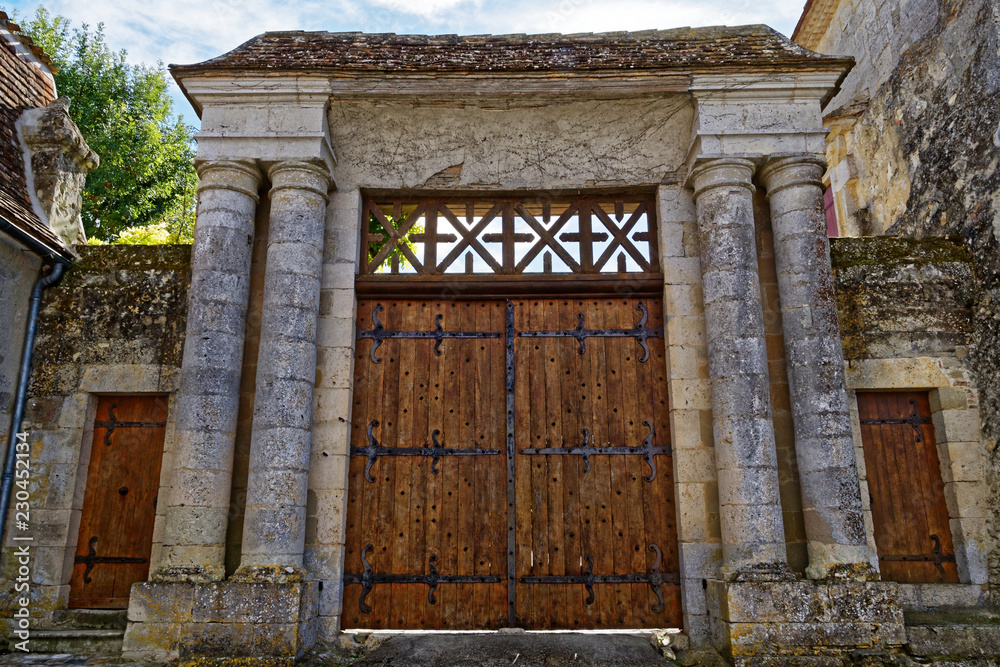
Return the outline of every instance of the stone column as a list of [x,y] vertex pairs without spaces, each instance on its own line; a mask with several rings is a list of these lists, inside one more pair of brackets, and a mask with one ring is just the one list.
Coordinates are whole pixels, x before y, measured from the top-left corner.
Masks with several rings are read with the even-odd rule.
[[807,576],[813,579],[844,578],[869,578],[874,574],[864,528],[860,490],[849,409],[823,201],[822,176],[826,167],[821,156],[803,155],[773,156],[760,171],[770,204],[788,376],[809,557]]
[[326,209],[331,178],[325,167],[298,161],[277,162],[268,172],[272,182],[270,220],[247,495],[241,565],[233,579],[259,581],[296,581],[301,579],[305,536],[307,489],[311,439],[313,391],[316,367],[316,341]]
[[179,391],[176,401],[176,444],[169,496],[166,500],[164,540],[160,561],[151,578],[155,581],[218,581],[224,578],[225,539],[228,521],[239,389],[248,300],[252,242],[261,176],[253,160],[209,161],[198,166],[200,185],[187,322]]
[[731,581],[788,579],[793,576],[788,568],[778,483],[777,464],[771,409],[768,368],[756,252],[751,180],[755,163],[741,158],[699,159],[691,173],[697,209],[709,368],[712,390],[713,426],[718,477],[723,554],[723,576]]

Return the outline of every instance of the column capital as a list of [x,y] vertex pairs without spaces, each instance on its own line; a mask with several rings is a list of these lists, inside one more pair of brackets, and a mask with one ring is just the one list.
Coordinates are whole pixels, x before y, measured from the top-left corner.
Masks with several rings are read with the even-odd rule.
[[326,165],[320,161],[285,160],[274,163],[268,170],[268,176],[271,181],[271,188],[268,196],[273,198],[281,190],[292,189],[309,191],[322,196],[325,202],[329,201],[329,191],[333,181],[332,175]]
[[251,159],[196,160],[195,165],[199,178],[199,193],[209,190],[228,190],[235,191],[253,198],[255,202],[259,201],[259,189],[262,182],[262,174],[255,161]]
[[824,155],[809,153],[778,153],[769,155],[758,172],[767,192],[768,198],[787,187],[801,185],[811,185],[822,189],[824,187],[822,178],[826,171],[827,165]]
[[741,187],[746,189],[752,194],[755,190],[752,180],[756,165],[752,159],[742,156],[705,156],[697,159],[691,167],[687,180],[686,185],[694,190],[695,199],[706,190],[722,187]]

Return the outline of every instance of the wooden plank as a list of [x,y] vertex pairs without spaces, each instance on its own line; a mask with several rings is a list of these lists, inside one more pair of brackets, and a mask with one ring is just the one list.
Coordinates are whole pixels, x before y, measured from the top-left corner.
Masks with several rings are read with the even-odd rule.
[[[624,498],[626,509],[626,518],[624,530],[615,527],[615,538],[625,539],[631,560],[628,572],[639,573],[646,571],[646,557],[645,528],[642,504],[643,490],[651,483],[644,480],[647,467],[640,456],[625,456],[625,486],[614,489],[615,498]],[[652,414],[644,414],[640,401],[640,390],[644,390],[642,370],[646,368],[650,362],[639,364],[634,341],[623,339],[621,346],[619,372],[621,376],[623,393],[622,412],[623,424],[626,434],[626,446],[639,446],[648,433],[641,421],[651,418]],[[648,586],[644,584],[631,584],[630,591],[632,603],[626,610],[625,624],[630,627],[641,627],[637,617],[647,608],[644,603]],[[617,310],[619,328],[629,328],[633,326],[636,300],[628,299]]]
[[[608,542],[614,559],[613,572],[627,573],[632,572],[632,554],[626,538],[619,539],[618,531],[628,534],[628,509],[621,492],[629,482],[626,470],[626,457],[621,454],[609,457],[610,486],[602,493],[601,522],[608,524]],[[606,405],[610,439],[615,446],[628,444],[631,437],[623,418],[624,402],[624,390],[622,377],[623,345],[633,343],[626,339],[607,339]],[[615,601],[611,623],[617,628],[626,624],[626,615],[632,607],[631,585],[617,583],[614,587]],[[605,302],[607,309],[599,320],[601,328],[610,328],[616,326],[622,301],[609,299]]]
[[[490,520],[491,501],[490,472],[495,456],[480,456],[472,459],[474,497],[476,501],[476,512],[474,517],[473,574],[481,576],[490,574],[489,560],[491,543]],[[468,447],[477,447],[483,428],[483,422],[488,422],[493,411],[492,384],[490,374],[490,355],[495,344],[491,339],[469,340],[475,373],[474,403],[477,409],[473,412],[463,446]],[[491,598],[489,584],[475,584],[473,588],[474,615],[472,628],[487,628],[491,626]],[[492,331],[491,313],[486,302],[472,303],[472,311],[467,319],[470,328],[480,331]]]
[[[586,566],[581,545],[581,479],[583,464],[579,457],[566,457],[562,464],[561,491],[563,496],[561,526],[558,521],[555,529],[561,532],[563,557],[559,574],[573,575],[582,574]],[[586,398],[590,367],[588,362],[573,351],[565,356],[570,374],[564,376],[562,386],[562,399],[572,410],[564,419],[563,436],[569,445],[582,437],[582,428],[591,429],[591,401]],[[567,586],[564,591],[563,600],[564,607],[561,617],[557,619],[563,628],[579,628],[581,617],[580,611],[585,605],[586,596],[581,586]],[[576,319],[576,314],[583,312],[584,300],[570,301],[571,307],[564,309],[562,319],[572,321]]]
[[[351,457],[349,463],[347,531],[345,539],[345,572],[362,573],[361,551],[371,538],[369,533],[378,523],[378,493],[381,485],[367,482],[364,478],[365,459],[361,457]],[[372,364],[367,350],[371,344],[358,341],[355,347],[355,367],[354,404],[352,412],[351,445],[355,447],[367,446],[366,427],[373,414],[380,413],[381,402],[385,394],[382,384],[384,364]],[[358,606],[361,584],[349,584],[344,587],[343,610],[344,626],[351,628],[371,627],[368,615],[363,619]],[[369,329],[373,326],[368,317],[376,302],[359,301],[357,309],[357,328]]]
[[[454,572],[460,575],[473,575],[475,570],[474,559],[475,521],[479,504],[476,497],[473,479],[475,462],[474,458],[462,456],[450,462],[458,471],[458,484],[456,490],[458,498],[458,523],[457,568]],[[461,379],[459,422],[453,437],[453,446],[466,447],[471,438],[471,426],[478,408],[476,397],[475,352],[479,351],[475,340],[450,341],[456,349]],[[477,584],[455,584],[459,603],[457,628],[465,630],[475,627],[477,616],[475,605],[475,590]],[[465,330],[472,330],[475,321],[470,302],[450,304],[449,311],[455,314],[457,324]]]
[[[424,574],[429,571],[426,532],[426,510],[427,486],[431,477],[430,462],[422,457],[408,457],[410,462],[410,485],[409,489],[410,521],[406,528],[409,539],[409,557],[406,574]],[[432,353],[430,340],[407,341],[414,345],[417,358],[415,369],[418,386],[418,397],[421,391],[424,399],[413,412],[413,424],[412,441],[403,445],[414,447],[431,445],[431,431],[437,423],[434,418],[441,404],[440,389],[433,386],[436,382],[432,378],[441,358]],[[428,605],[425,587],[410,584],[409,598],[409,610],[406,627],[426,628]],[[429,328],[440,308],[440,304],[433,302],[420,302],[414,304],[415,327],[420,328]]]
[[[459,498],[457,494],[460,470],[453,460],[439,463],[441,492],[440,512],[441,532],[441,545],[438,564],[439,572],[457,573],[459,564],[458,551],[461,540],[459,533]],[[447,371],[442,387],[445,395],[451,397],[448,401],[447,409],[443,414],[442,433],[453,446],[457,446],[462,416],[461,398],[464,390],[464,380],[461,369],[461,349],[454,345],[459,341],[447,341],[450,351],[446,365]],[[460,615],[458,608],[461,603],[457,586],[451,585],[439,588],[438,598],[441,609],[441,628],[454,629],[458,627]],[[448,308],[449,316],[455,310],[453,302]]]
[[[386,446],[402,446],[410,436],[415,397],[413,393],[414,379],[409,371],[413,366],[415,351],[411,341],[385,341],[380,349],[382,364],[386,364],[384,385],[387,389],[382,412],[379,416],[379,442]],[[379,564],[372,563],[377,572],[400,573],[405,557],[406,545],[399,535],[408,520],[408,506],[397,501],[400,492],[408,486],[408,471],[401,457],[380,457],[375,467],[379,469],[379,474],[372,473],[381,487],[379,494],[379,524],[376,528],[378,539],[373,556]],[[406,592],[396,584],[376,586],[370,597],[378,603],[376,621],[380,627],[391,628],[399,627],[397,609],[406,607]],[[385,304],[386,328],[410,329],[410,305],[407,301],[393,300]]]
[[[539,399],[532,395],[531,382],[536,378],[543,378],[544,365],[542,361],[544,353],[541,342],[515,337],[515,421],[518,426],[515,435],[515,447],[516,451],[544,442],[545,431],[543,418],[544,402],[538,407]],[[516,454],[515,458],[516,480],[516,576],[534,575],[533,567],[532,488],[533,461],[531,456]],[[534,620],[535,598],[537,586],[519,584],[517,588],[517,620],[526,628],[532,627]],[[514,328],[518,332],[534,328],[530,316],[539,304],[537,300],[520,299],[514,303]]]
[[[502,338],[487,347],[491,350],[491,404],[490,419],[480,438],[480,446],[500,449],[501,455],[491,458],[490,478],[491,560],[490,574],[507,577],[507,553],[506,436],[506,351],[505,342]],[[505,579],[502,583],[490,585],[492,593],[491,602],[491,627],[503,627],[507,622],[507,585]],[[506,322],[506,301],[496,301],[490,305],[492,331],[504,331]]]

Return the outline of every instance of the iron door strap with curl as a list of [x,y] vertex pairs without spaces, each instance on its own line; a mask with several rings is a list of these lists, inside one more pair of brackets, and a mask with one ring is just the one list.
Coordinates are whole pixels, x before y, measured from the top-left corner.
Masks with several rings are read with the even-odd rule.
[[111,438],[116,429],[121,428],[153,428],[166,427],[166,422],[132,421],[119,421],[113,411],[118,407],[118,403],[112,403],[108,408],[108,420],[94,421],[94,427],[106,429],[103,441],[106,446],[112,446]]
[[435,329],[426,331],[410,330],[387,330],[378,318],[378,313],[385,309],[381,304],[377,304],[372,311],[373,328],[369,330],[357,329],[356,334],[358,339],[367,338],[373,341],[370,351],[370,358],[373,363],[381,363],[381,357],[376,357],[375,353],[385,339],[435,339],[434,354],[438,356],[442,355],[440,347],[444,339],[452,338],[457,339],[493,339],[500,338],[502,334],[498,332],[480,332],[444,331],[441,324],[443,315],[439,314],[435,315]]
[[441,583],[499,583],[503,581],[503,577],[495,575],[441,575],[436,568],[437,555],[430,555],[428,562],[428,573],[420,575],[414,574],[387,574],[375,572],[374,568],[368,560],[368,555],[375,549],[371,543],[363,548],[361,555],[363,570],[361,574],[347,572],[344,576],[344,583],[360,583],[362,587],[359,603],[359,608],[361,612],[366,614],[372,612],[372,607],[366,603],[367,596],[372,592],[376,584],[385,583],[413,583],[424,584],[428,586],[428,603],[434,605],[437,601],[435,594],[437,586]]
[[576,447],[542,448],[527,448],[519,450],[519,453],[529,455],[578,455],[582,457],[584,464],[584,474],[589,473],[590,469],[589,457],[595,455],[642,455],[650,470],[650,474],[642,478],[648,482],[653,482],[656,476],[656,469],[654,459],[655,455],[671,456],[670,447],[653,445],[654,431],[652,422],[644,418],[643,423],[650,431],[640,447],[618,446],[591,446],[589,429],[581,429],[584,439],[582,444]]
[[660,548],[654,544],[650,544],[647,549],[655,553],[655,561],[646,573],[630,574],[613,574],[597,575],[593,574],[594,559],[588,554],[584,557],[588,564],[584,571],[579,575],[567,575],[523,576],[519,578],[519,582],[529,584],[583,584],[588,592],[588,596],[585,601],[587,605],[593,604],[595,597],[593,588],[594,584],[620,584],[647,583],[658,601],[651,606],[652,613],[659,613],[663,610],[665,602],[661,588],[663,584],[668,583],[679,584],[679,573],[661,573],[662,555]]
[[638,360],[643,363],[647,361],[649,357],[648,338],[664,338],[663,327],[647,328],[648,312],[644,304],[640,303],[635,308],[641,312],[640,320],[633,329],[585,329],[585,317],[581,312],[577,315],[578,323],[576,328],[567,330],[537,331],[527,331],[519,332],[517,336],[534,338],[545,337],[568,337],[576,339],[579,345],[578,354],[583,355],[586,350],[585,340],[589,337],[619,337],[634,338],[643,350],[643,354]]
[[92,536],[88,542],[88,554],[85,556],[76,555],[74,563],[86,565],[83,577],[83,581],[86,585],[92,582],[90,574],[96,564],[143,564],[148,562],[148,558],[126,557],[98,556],[96,552],[95,546],[98,541],[98,537]]
[[350,446],[351,456],[366,456],[365,479],[373,484],[376,480],[369,472],[380,456],[423,456],[432,458],[431,470],[434,475],[438,474],[437,464],[441,456],[460,456],[499,455],[501,450],[484,448],[443,448],[438,441],[439,430],[435,429],[432,433],[432,444],[428,447],[387,447],[380,444],[373,433],[373,429],[380,426],[379,420],[373,420],[368,424],[367,435],[369,444],[365,447]]

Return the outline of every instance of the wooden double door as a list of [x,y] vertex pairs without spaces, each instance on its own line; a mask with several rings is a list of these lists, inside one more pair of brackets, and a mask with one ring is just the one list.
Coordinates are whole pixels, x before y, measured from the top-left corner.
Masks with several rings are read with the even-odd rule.
[[382,298],[359,302],[348,498],[343,624],[348,628],[482,629],[505,627],[552,629],[679,627],[681,623],[678,565],[661,304],[657,298],[620,298],[439,301]]
[[145,581],[148,574],[167,415],[167,397],[156,395],[138,396],[100,396],[98,400],[83,507],[70,587],[69,606],[77,608],[127,608],[131,586],[134,582]]

